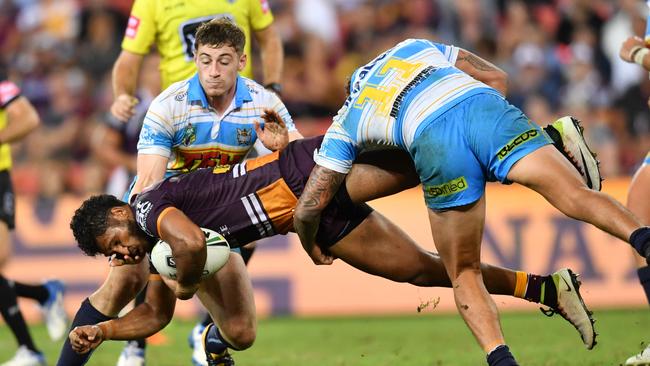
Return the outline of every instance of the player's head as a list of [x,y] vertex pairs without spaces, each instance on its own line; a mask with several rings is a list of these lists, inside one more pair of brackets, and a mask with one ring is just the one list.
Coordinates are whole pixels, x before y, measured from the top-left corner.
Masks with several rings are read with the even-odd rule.
[[194,60],[196,64],[201,85],[208,97],[221,97],[234,88],[238,72],[246,66],[246,57],[244,53],[245,37],[244,33],[240,28],[227,18],[219,18],[203,24],[197,29],[195,40]]
[[146,236],[136,225],[133,210],[124,202],[111,195],[99,195],[90,197],[76,210],[70,224],[71,229],[80,249],[88,256],[94,256],[101,254],[107,256],[116,255],[142,259],[147,251],[151,249]]

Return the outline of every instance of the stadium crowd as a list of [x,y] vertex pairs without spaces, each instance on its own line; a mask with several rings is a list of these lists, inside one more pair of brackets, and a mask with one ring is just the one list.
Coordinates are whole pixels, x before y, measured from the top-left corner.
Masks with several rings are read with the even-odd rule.
[[[604,177],[632,174],[650,147],[650,111],[646,103],[650,94],[650,81],[640,67],[620,61],[618,52],[621,42],[631,34],[643,34],[647,9],[643,2],[635,0],[531,0],[527,1],[433,0],[269,0],[283,41],[285,58],[282,97],[303,135],[310,136],[324,131],[344,97],[344,85],[351,71],[374,55],[404,38],[429,38],[475,51],[508,72],[510,79],[508,99],[541,125],[563,115],[573,115],[584,121],[590,142],[599,153]],[[36,106],[42,116],[43,126],[14,149],[15,167],[13,174],[17,194],[36,195],[44,208],[62,192],[86,194],[104,192],[107,174],[114,168],[101,163],[93,153],[91,144],[97,127],[107,118],[112,99],[110,83],[111,68],[120,51],[120,45],[131,4],[129,0],[1,0],[0,5],[0,56],[9,69],[11,79],[21,87],[24,95]],[[147,82],[156,84],[156,77],[149,77]],[[157,71],[153,66],[143,70]]]

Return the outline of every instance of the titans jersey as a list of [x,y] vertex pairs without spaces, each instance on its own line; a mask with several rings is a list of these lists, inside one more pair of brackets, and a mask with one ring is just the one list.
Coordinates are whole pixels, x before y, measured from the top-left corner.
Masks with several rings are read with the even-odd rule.
[[[0,75],[0,130],[6,128],[7,120],[5,109],[10,103],[20,96],[21,91],[15,84],[7,80],[5,75]],[[12,164],[11,159],[10,144],[4,143],[0,145],[0,171],[10,169]]]
[[219,115],[207,102],[207,98],[201,86],[197,75],[189,79],[173,84],[153,100],[145,117],[138,141],[138,153],[160,155],[168,158],[167,175],[186,172],[200,168],[234,164],[241,161],[258,138],[254,129],[254,121],[264,122],[260,117],[265,108],[275,110],[284,120],[289,131],[296,131],[295,126],[286,108],[277,96],[252,80],[239,76],[236,83],[236,92],[232,103],[223,115]]
[[274,21],[267,0],[213,0],[209,1],[191,0],[135,0],[122,44],[122,48],[133,53],[144,55],[148,53],[154,43],[162,57],[160,65],[163,89],[167,87],[174,82],[186,79],[197,71],[193,59],[194,38],[196,30],[200,24],[216,17],[227,17],[234,21],[245,33],[246,41],[244,52],[249,56],[248,62],[241,74],[247,77],[252,77],[252,68],[250,60],[251,42],[251,31],[258,31],[267,27]]
[[342,173],[347,173],[360,149],[369,145],[386,145],[395,146],[407,150],[422,129],[426,124],[447,111],[463,100],[480,93],[491,93],[499,95],[497,91],[454,67],[459,48],[419,39],[408,39],[396,45],[353,73],[350,84],[350,95],[333,120],[316,159],[317,164]]
[[[159,223],[171,207],[177,208],[198,226],[218,231],[227,239],[231,247],[237,247],[262,238],[293,231],[293,212],[314,165],[313,156],[323,137],[292,141],[284,150],[227,167],[197,170],[193,172],[170,177],[147,189],[133,198],[131,204],[138,226],[150,236],[159,238]],[[355,228],[372,211],[366,204],[356,205],[351,203],[344,188],[323,212],[317,242],[324,246],[330,246]]]
[[645,158],[643,164],[650,164],[650,153],[649,151]]

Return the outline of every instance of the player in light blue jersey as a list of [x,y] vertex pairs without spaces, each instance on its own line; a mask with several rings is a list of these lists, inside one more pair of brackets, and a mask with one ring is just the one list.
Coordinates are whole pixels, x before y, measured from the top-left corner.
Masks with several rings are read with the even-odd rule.
[[[237,75],[246,66],[246,56],[243,52],[245,37],[242,30],[225,18],[203,24],[197,29],[194,52],[198,73],[190,79],[172,84],[153,101],[145,117],[138,144],[137,177],[130,193],[131,197],[170,174],[183,173],[203,167],[227,168],[232,164],[242,161],[250,151],[267,149],[273,151],[284,148],[289,141],[300,137],[284,105],[276,95],[253,81]],[[234,365],[227,348],[242,350],[250,347],[256,336],[255,309],[251,283],[241,255],[233,253],[228,262],[218,273],[221,296],[229,301],[220,303],[222,319],[218,333],[221,341],[209,356],[208,364]],[[84,301],[73,322],[73,326],[96,324],[116,316],[147,283],[148,262],[127,256],[112,259],[110,272],[102,287]],[[183,299],[191,298],[198,288],[198,277],[176,285],[176,297]],[[90,355],[77,355],[73,357],[62,353],[57,365],[72,366],[85,364]],[[188,248],[189,255],[175,259],[199,263],[205,260],[205,248]],[[138,205],[136,212],[138,220],[146,220],[152,206]],[[63,350],[71,348],[68,340]]]
[[[485,185],[487,181],[517,182],[535,190],[561,211],[571,217],[591,223],[624,240],[628,240],[645,256],[650,256],[650,228],[645,227],[623,207],[610,197],[597,191],[600,181],[591,183],[593,190],[587,186],[584,172],[582,178],[553,145],[547,134],[504,98],[508,76],[494,65],[463,49],[419,39],[410,39],[400,43],[355,71],[350,81],[350,94],[334,119],[315,158],[316,165],[296,208],[293,224],[304,248],[316,264],[331,264],[334,258],[314,243],[319,217],[343,181],[358,153],[365,148],[381,146],[397,147],[408,152],[413,160],[422,185],[434,241],[452,281],[457,308],[487,355],[488,364],[492,366],[518,365],[504,341],[495,304],[487,293],[479,270],[481,241],[485,219]],[[588,349],[595,345],[595,334],[589,316],[583,316],[573,323],[581,333]],[[560,133],[580,127],[569,117],[565,117],[552,125]],[[571,291],[580,285],[574,276],[566,276],[558,285],[558,291]],[[559,310],[563,316],[583,310],[584,303]],[[591,156],[586,145],[578,151]]]

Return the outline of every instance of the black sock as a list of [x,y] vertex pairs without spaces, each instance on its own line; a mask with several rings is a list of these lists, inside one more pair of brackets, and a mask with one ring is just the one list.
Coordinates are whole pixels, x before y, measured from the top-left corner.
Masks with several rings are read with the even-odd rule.
[[[201,324],[205,327],[207,327],[210,323],[214,322],[213,321],[209,313],[205,313],[205,314],[201,322]],[[215,325],[216,327],[216,324]]]
[[47,288],[43,285],[31,285],[13,281],[13,287],[17,296],[22,297],[33,299],[39,302],[41,305],[45,303],[49,297],[49,292]]
[[511,354],[507,345],[501,345],[492,351],[487,355],[487,361],[489,366],[518,366],[518,365],[512,354]]
[[[85,299],[77,312],[71,326],[71,329],[77,326],[95,324],[112,319],[112,317],[109,317],[101,313],[91,305],[88,299]],[[92,352],[80,355],[73,351],[68,337],[66,337],[56,366],[80,366],[85,364],[90,357]]]
[[[145,286],[138,294],[135,299],[135,306],[144,303],[146,296],[147,286]],[[136,342],[138,348],[145,349],[146,347],[146,340],[143,338],[139,338],[141,339],[136,339],[129,342],[130,343]]]
[[633,232],[630,237],[629,242],[635,249],[637,253],[648,260],[650,260],[650,227],[641,227]]
[[637,274],[640,282],[646,295],[647,300],[650,305],[650,266],[646,266],[637,269]]
[[20,310],[17,304],[17,300],[15,292],[5,277],[0,275],[0,313],[11,330],[15,337],[19,345],[24,346],[33,351],[39,352],[35,347],[27,326]]
[[224,339],[216,325],[210,328],[206,337],[207,341],[205,342],[206,350],[211,353],[218,354],[223,352],[226,348],[236,349]]
[[255,246],[250,247],[252,248],[240,247],[240,252],[245,264],[247,265],[251,258],[256,248]]
[[532,274],[528,274],[528,282],[524,298],[529,301],[543,304],[553,308],[557,307],[557,293],[555,284],[553,280],[552,276],[541,276]]

